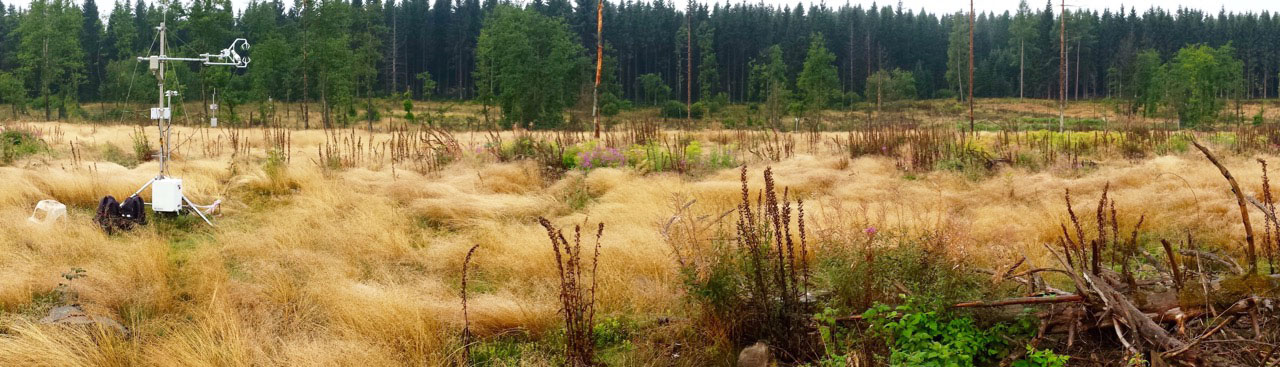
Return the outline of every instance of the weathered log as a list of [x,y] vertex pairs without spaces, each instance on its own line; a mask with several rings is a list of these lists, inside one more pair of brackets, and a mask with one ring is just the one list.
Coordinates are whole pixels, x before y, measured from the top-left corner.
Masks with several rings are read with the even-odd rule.
[[1182,360],[1194,363],[1199,360],[1198,354],[1188,348],[1186,343],[1171,336],[1161,327],[1137,308],[1127,297],[1114,290],[1110,285],[1103,281],[1096,281],[1087,273],[1082,272],[1081,276],[1090,286],[1111,310],[1115,316],[1119,317],[1129,326],[1131,330],[1143,340],[1162,351],[1183,350],[1178,356]]

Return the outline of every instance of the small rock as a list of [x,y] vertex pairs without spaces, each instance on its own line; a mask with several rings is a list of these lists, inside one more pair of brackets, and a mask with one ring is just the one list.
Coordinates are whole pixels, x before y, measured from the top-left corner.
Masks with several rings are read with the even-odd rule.
[[46,324],[57,324],[77,326],[84,325],[97,326],[105,329],[117,331],[126,336],[129,334],[128,329],[111,318],[100,316],[91,315],[84,311],[80,305],[74,305],[61,306],[51,309],[49,315],[41,319],[40,322]]
[[738,360],[738,367],[769,367],[771,360],[771,356],[768,346],[762,342],[758,342],[753,345],[745,348],[740,352]]

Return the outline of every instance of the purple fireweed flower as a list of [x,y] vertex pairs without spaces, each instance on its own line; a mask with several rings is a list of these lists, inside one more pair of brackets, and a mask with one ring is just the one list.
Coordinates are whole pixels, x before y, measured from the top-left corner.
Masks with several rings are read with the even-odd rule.
[[878,232],[876,228],[874,227],[867,227],[864,231],[867,235],[872,236],[873,236]]

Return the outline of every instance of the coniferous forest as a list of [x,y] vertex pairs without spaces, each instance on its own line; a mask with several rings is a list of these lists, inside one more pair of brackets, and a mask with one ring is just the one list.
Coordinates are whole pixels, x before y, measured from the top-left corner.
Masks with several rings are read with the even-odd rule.
[[[363,101],[377,97],[491,101],[530,121],[589,97],[596,47],[595,1],[537,0],[519,6],[497,0],[412,0],[384,3],[377,0],[312,0],[255,2],[236,10],[225,0],[159,3],[128,0],[101,5],[92,0],[35,0],[27,9],[0,4],[0,103],[42,112],[47,119],[59,118],[87,102],[142,102],[155,100],[154,81],[135,57],[157,52],[156,27],[167,13],[170,55],[185,56],[218,51],[239,36],[251,41],[253,66],[244,70],[179,66],[171,76],[187,101],[209,100],[214,90],[229,105],[268,101],[312,101],[325,112],[362,110]],[[867,99],[867,80],[897,80],[912,98],[964,98],[968,80],[968,13],[937,14],[887,5],[801,5],[778,7],[756,4],[695,2],[683,9],[661,0],[604,2],[605,74],[601,100],[606,112],[630,105],[656,105],[668,100],[731,103],[768,101],[768,85],[801,90],[795,95],[804,98],[806,84],[834,90],[820,99],[823,108],[837,108]],[[982,13],[975,15],[973,95],[980,97],[1058,98],[1061,62],[1067,62],[1066,92],[1068,99],[1111,98],[1132,99],[1139,110],[1151,69],[1173,59],[1184,46],[1201,45],[1231,61],[1230,88],[1216,90],[1238,98],[1275,98],[1280,79],[1280,17],[1267,12],[1242,14],[1185,9],[1066,9],[1067,60],[1061,60],[1059,4],[1047,2],[1000,13]],[[521,106],[504,96],[543,88],[556,90],[551,99]],[[541,69],[521,79],[501,61]],[[519,60],[543,59],[540,51],[558,55],[546,65]],[[821,68],[806,67],[807,58],[826,57]],[[491,38],[481,35],[487,27],[495,29]]]

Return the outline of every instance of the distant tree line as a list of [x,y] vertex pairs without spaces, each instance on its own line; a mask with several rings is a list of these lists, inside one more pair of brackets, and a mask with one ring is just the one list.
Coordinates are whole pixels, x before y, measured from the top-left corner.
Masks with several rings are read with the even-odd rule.
[[[605,68],[601,101],[606,114],[630,104],[661,105],[670,100],[700,102],[699,109],[749,100],[767,108],[772,118],[864,101],[875,104],[902,98],[963,98],[970,82],[979,97],[1058,98],[1060,65],[1065,61],[1067,98],[1111,97],[1126,100],[1133,111],[1154,112],[1159,106],[1209,93],[1216,97],[1275,98],[1280,74],[1280,16],[1269,13],[1208,13],[1193,9],[1066,10],[1067,60],[1059,59],[1059,14],[1052,1],[1035,10],[1024,2],[1016,11],[976,15],[974,80],[968,80],[968,13],[936,14],[890,6],[810,6],[778,7],[742,2],[728,5],[693,2],[684,10],[658,0],[605,2]],[[348,123],[376,116],[371,98],[482,100],[517,120],[553,122],[557,110],[583,103],[582,95],[589,96],[595,45],[595,0],[535,0],[519,7],[500,0],[308,0],[251,2],[243,11],[234,11],[229,0],[198,0],[161,5],[130,0],[113,3],[104,17],[94,0],[34,0],[28,8],[0,5],[0,101],[53,118],[81,113],[80,102],[144,102],[156,99],[153,77],[134,58],[154,49],[162,10],[168,14],[170,55],[187,56],[220,50],[238,36],[251,40],[253,65],[246,71],[186,66],[171,68],[172,82],[186,100],[209,100],[216,89],[221,102],[234,113],[237,105],[261,101],[304,101],[324,118],[316,124]],[[1157,83],[1191,71],[1166,67],[1165,63],[1193,57],[1179,51],[1194,44],[1239,69],[1207,90],[1180,89]],[[538,101],[518,101],[513,97],[546,90]]]

